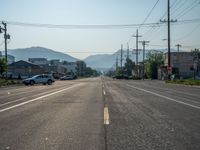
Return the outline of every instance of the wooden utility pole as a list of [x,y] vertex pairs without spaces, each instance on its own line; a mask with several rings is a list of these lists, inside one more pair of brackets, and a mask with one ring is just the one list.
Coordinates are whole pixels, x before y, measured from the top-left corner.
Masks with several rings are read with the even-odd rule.
[[171,65],[171,35],[170,34],[171,22],[177,22],[177,20],[171,20],[170,17],[170,0],[167,0],[167,21],[166,20],[160,20],[160,22],[166,23],[167,22],[168,34],[168,40],[167,38],[168,42],[168,63],[167,67],[168,71],[168,79],[172,78],[171,77],[172,68]]
[[[7,53],[7,39],[10,39],[10,35],[8,34],[7,33],[7,23],[3,22],[2,21],[2,25],[5,27],[3,29],[0,25],[0,32],[1,34],[3,30],[4,32],[4,38],[5,40],[4,39],[5,43],[5,56],[6,64],[8,64]],[[7,69],[6,71],[6,80],[8,76],[8,74]]]
[[127,42],[127,61],[129,58],[129,44]]
[[121,51],[120,64],[121,71],[122,71],[122,67],[123,59],[123,44],[121,44]]
[[148,43],[151,41],[146,41],[144,40],[139,42],[142,43],[143,47],[143,59],[142,72],[142,78],[144,81],[145,70],[145,66],[144,62],[145,56],[145,47],[147,44]]
[[138,78],[139,71],[138,68],[139,70],[138,65],[138,53],[139,55],[138,50],[139,52],[138,45],[138,38],[141,37],[142,37],[142,36],[138,34],[138,28],[136,31],[136,35],[133,35],[133,37],[136,37],[136,74]]

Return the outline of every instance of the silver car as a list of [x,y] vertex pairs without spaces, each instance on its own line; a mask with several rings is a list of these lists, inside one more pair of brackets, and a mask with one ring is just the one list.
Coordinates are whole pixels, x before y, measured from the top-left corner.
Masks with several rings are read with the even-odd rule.
[[44,84],[45,85],[46,84],[51,85],[54,81],[55,83],[55,81],[52,75],[48,74],[39,74],[41,75],[36,75],[30,78],[25,79],[23,80],[23,84],[28,85],[40,84]]

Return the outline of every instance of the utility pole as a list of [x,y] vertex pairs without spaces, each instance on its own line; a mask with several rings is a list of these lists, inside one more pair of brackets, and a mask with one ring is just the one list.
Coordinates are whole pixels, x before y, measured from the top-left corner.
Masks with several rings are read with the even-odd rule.
[[121,44],[121,51],[120,64],[121,71],[122,71],[122,67],[123,59],[123,44]]
[[136,35],[133,35],[133,37],[136,37],[136,65],[138,65],[138,50],[139,52],[138,47],[138,38],[143,36],[139,35],[138,34],[138,28],[136,31]]
[[180,50],[180,47],[182,47],[182,45],[178,44],[174,46],[178,47],[177,48],[177,52],[181,51]]
[[136,35],[131,36],[134,37],[136,37],[136,70],[137,78],[139,73],[138,68],[139,70],[138,65],[138,50],[139,52],[138,47],[138,38],[141,37],[142,37],[142,36],[138,34],[138,28],[136,31]]
[[168,11],[167,16],[167,21],[166,20],[160,20],[160,22],[166,23],[167,22],[168,32],[168,40],[167,38],[168,42],[168,67],[167,65],[168,73],[168,79],[172,78],[171,77],[172,68],[171,67],[171,35],[170,34],[171,22],[177,22],[177,20],[171,20],[170,17],[170,0],[167,0],[167,13]]
[[180,75],[180,61],[178,60],[180,60],[179,56],[180,58],[179,54],[180,48],[182,45],[178,44],[174,46],[178,47],[177,48],[177,52],[178,52],[177,56],[178,70],[178,75]]
[[[170,50],[171,52],[171,47],[170,43],[171,41],[170,36],[171,38],[170,33],[170,0],[168,0],[168,18],[167,22],[168,26],[168,66],[171,70],[171,55]],[[170,79],[170,75],[168,73],[168,79]]]
[[116,58],[116,72],[118,68],[118,55]]
[[147,44],[148,43],[151,41],[146,41],[144,40],[139,42],[142,43],[143,47],[143,59],[142,72],[142,78],[144,81],[145,70],[144,72],[145,68],[144,62],[145,56],[145,47]]
[[7,63],[7,24],[3,22],[2,23],[4,27],[4,32],[5,46],[5,57]]
[[[4,39],[5,43],[5,57],[6,63],[8,63],[7,54],[7,39],[10,39],[10,35],[8,34],[7,33],[7,24],[3,22],[2,21],[2,25],[5,27],[3,29],[0,25],[0,32],[1,34],[3,30],[4,32],[4,38],[5,40]],[[6,72],[6,80],[7,78],[7,70]]]
[[127,61],[129,58],[129,43],[127,43]]

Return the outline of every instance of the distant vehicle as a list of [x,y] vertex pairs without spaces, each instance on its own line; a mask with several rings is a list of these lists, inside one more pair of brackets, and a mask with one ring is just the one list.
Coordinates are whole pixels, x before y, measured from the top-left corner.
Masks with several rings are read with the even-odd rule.
[[36,75],[30,78],[25,79],[23,80],[23,84],[27,85],[42,84],[47,85],[45,84],[51,85],[54,81],[55,83],[55,81],[52,75],[48,74],[39,74],[41,75]]
[[62,77],[61,76],[60,80],[71,80],[76,79],[76,76],[72,75],[67,75]]

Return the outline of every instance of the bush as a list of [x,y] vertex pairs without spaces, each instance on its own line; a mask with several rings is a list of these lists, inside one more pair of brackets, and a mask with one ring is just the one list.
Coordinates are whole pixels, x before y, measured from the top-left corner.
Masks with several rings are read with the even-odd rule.
[[200,86],[200,80],[186,79],[188,80],[178,80],[170,81],[166,81],[166,83],[178,84],[191,85],[196,85]]

